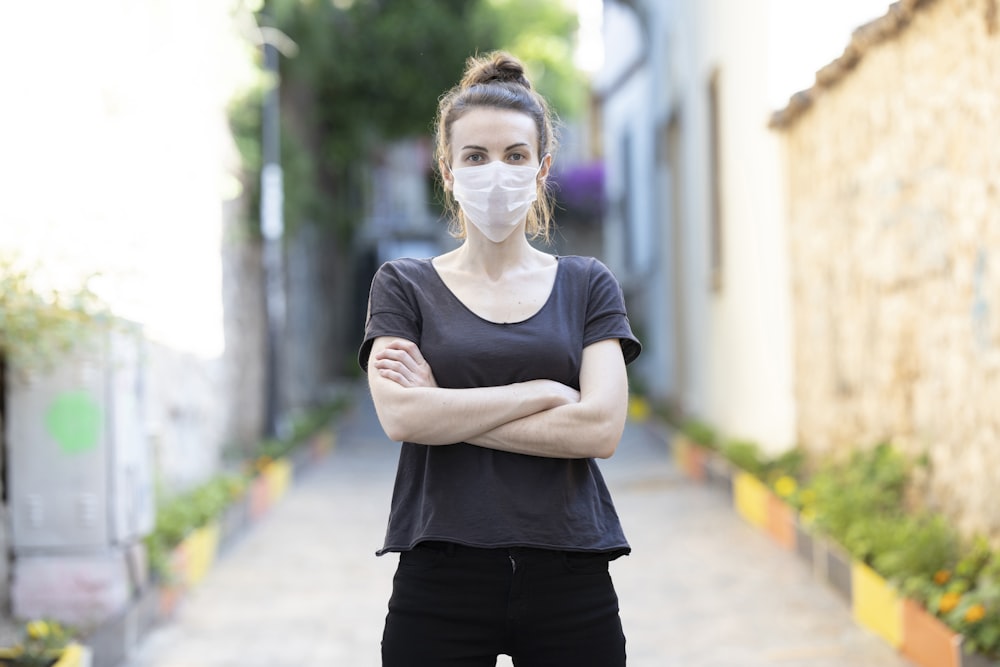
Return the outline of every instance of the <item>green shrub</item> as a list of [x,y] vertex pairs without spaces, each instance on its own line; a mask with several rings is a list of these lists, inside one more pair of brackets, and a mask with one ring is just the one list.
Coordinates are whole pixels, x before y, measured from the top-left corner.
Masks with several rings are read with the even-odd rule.
[[694,442],[705,447],[716,448],[718,445],[716,432],[712,427],[705,423],[697,420],[687,420],[681,427],[681,432],[687,437]]
[[881,444],[869,450],[855,452],[846,464],[825,466],[812,477],[809,487],[814,495],[815,523],[819,529],[840,543],[859,559],[868,560],[871,555],[870,541],[880,539],[875,534],[880,526],[870,524],[886,520],[898,520],[904,517],[904,494],[907,472],[905,459],[886,444]]
[[220,516],[225,510],[246,488],[247,480],[243,475],[228,473],[218,476],[182,494],[160,503],[157,509],[154,530],[145,539],[151,571],[164,582],[170,578],[169,553],[193,531],[206,525]]
[[922,577],[953,568],[957,562],[960,546],[959,534],[940,516],[930,515],[885,518],[871,523],[872,528],[867,544],[869,548],[866,559],[876,571],[899,586],[903,592],[918,597],[910,591],[918,592]]

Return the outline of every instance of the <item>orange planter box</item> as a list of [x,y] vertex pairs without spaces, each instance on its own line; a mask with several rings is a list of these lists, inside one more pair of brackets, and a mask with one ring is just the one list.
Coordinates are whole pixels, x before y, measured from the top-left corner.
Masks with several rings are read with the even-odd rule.
[[767,502],[767,521],[766,530],[773,540],[780,546],[788,551],[796,551],[795,512],[785,501],[769,492]]
[[921,667],[962,667],[961,647],[961,636],[952,630],[939,619],[928,612],[918,603],[910,599],[904,599],[902,606],[902,614],[903,626],[901,652],[908,658]]
[[253,519],[259,518],[267,512],[271,505],[270,493],[267,479],[263,475],[259,475],[251,481],[249,489],[250,497],[250,514]]

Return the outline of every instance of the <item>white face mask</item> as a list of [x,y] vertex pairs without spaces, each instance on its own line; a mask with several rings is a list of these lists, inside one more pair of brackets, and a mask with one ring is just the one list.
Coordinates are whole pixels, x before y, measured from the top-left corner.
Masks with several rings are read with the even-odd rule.
[[516,166],[500,161],[494,161],[482,166],[468,167],[453,170],[453,194],[461,207],[466,219],[478,228],[487,238],[496,243],[504,241],[525,217],[531,205],[537,198],[537,188],[536,177],[541,167]]

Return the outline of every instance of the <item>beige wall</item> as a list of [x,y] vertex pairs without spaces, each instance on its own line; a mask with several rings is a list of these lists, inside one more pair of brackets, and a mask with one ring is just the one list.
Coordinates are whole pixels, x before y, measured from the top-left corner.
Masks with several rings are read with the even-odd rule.
[[979,0],[936,0],[916,10],[898,34],[867,47],[860,62],[833,85],[820,91],[812,105],[786,128],[790,206],[790,245],[796,354],[795,371],[800,440],[813,452],[827,454],[888,439],[914,455],[926,452],[932,464],[928,498],[953,517],[966,532],[1000,529],[1000,505],[995,497],[1000,460],[1000,118],[1000,36],[987,11],[989,3]]

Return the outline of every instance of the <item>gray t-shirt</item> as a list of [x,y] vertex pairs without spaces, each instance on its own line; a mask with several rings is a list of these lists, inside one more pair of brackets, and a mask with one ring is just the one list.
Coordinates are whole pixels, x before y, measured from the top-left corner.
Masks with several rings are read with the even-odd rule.
[[[642,347],[629,328],[621,287],[609,269],[596,259],[561,255],[552,292],[539,312],[519,323],[493,323],[474,314],[446,287],[429,259],[400,259],[385,263],[376,273],[371,287],[364,341],[359,352],[359,364],[365,370],[374,339],[381,336],[403,337],[417,344],[441,387],[460,388],[503,385],[536,379],[552,379],[578,389],[583,348],[601,340],[619,338],[626,364],[637,358]],[[428,446],[402,442],[385,543],[379,553],[409,550],[421,541],[434,540],[487,548],[522,546],[574,551],[628,553],[629,548],[604,479],[594,459],[557,459],[508,453],[461,443],[445,446]]]

